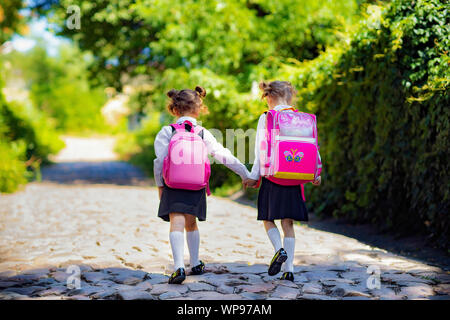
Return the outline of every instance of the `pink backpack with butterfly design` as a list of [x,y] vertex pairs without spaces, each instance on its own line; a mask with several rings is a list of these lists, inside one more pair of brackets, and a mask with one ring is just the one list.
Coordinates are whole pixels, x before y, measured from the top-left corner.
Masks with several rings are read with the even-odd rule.
[[273,110],[268,111],[266,115],[266,127],[264,140],[262,138],[260,149],[260,174],[275,183],[286,186],[302,185],[302,193],[304,199],[303,188],[303,184],[313,181],[320,176],[322,165],[319,152],[316,117],[314,114],[303,113],[293,108],[287,108],[279,111]]
[[198,190],[206,188],[207,194],[210,195],[209,180],[211,171],[207,148],[203,140],[203,132],[204,128],[200,126],[194,126],[190,121],[186,121],[181,124],[172,124],[172,136],[168,148],[168,154],[164,160],[163,167],[163,175],[164,181],[168,187],[176,189],[194,190]]

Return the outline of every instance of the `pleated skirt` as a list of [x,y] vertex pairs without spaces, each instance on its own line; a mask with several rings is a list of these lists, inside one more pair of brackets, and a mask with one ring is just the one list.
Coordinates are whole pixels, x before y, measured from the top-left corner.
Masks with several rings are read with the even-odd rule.
[[193,215],[197,217],[199,221],[205,221],[207,208],[206,193],[206,189],[196,190],[174,189],[164,185],[164,187],[161,198],[158,211],[158,216],[165,221],[170,221],[169,216],[170,213],[181,213]]
[[304,201],[302,197],[301,186],[283,186],[275,183],[263,177],[258,196],[258,200],[257,204],[258,210],[258,215],[257,220],[265,220],[270,221],[289,218],[298,221],[308,221],[308,212]]

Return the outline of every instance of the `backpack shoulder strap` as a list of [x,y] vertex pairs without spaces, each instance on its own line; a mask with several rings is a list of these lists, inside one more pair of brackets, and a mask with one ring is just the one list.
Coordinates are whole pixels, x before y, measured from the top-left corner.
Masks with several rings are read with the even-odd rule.
[[170,126],[172,129],[172,133],[176,132],[174,131],[178,131],[180,132],[185,131],[185,126],[183,124],[179,124],[175,123],[173,124],[170,125]]
[[267,111],[265,112],[266,116],[266,128],[267,130],[271,130],[274,129],[274,120],[278,112],[278,111],[272,109],[272,110]]
[[194,127],[194,133],[195,133],[201,137],[203,140],[204,138],[204,128],[201,126],[197,125],[195,126]]
[[186,128],[185,128],[184,124],[180,124],[174,123],[175,124],[171,124],[170,126],[172,130],[171,139],[175,136],[176,133],[186,132]]
[[187,121],[186,120],[183,124],[186,131],[187,132],[194,132],[194,126],[191,122]]
[[270,157],[271,155],[272,132],[274,128],[275,130],[275,121],[278,111],[271,109],[273,110],[266,111],[266,138],[268,143],[267,156]]

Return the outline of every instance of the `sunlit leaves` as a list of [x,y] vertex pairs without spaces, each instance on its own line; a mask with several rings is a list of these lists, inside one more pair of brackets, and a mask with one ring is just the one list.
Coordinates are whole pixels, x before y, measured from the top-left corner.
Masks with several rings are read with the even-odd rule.
[[2,0],[0,4],[0,45],[6,41],[16,32],[25,31],[24,24],[24,18],[20,15],[19,11],[23,6],[23,0]]

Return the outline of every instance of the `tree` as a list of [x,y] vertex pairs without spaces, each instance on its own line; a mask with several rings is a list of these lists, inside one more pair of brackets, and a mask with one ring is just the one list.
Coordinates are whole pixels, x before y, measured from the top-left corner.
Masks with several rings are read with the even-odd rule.
[[0,4],[0,45],[7,41],[14,33],[20,31],[24,31],[24,21],[23,17],[19,14],[19,10],[23,8],[23,4],[22,0],[3,0]]
[[[272,74],[261,74],[261,66],[270,66],[284,60],[293,58],[297,60],[312,59],[322,50],[338,39],[332,30],[343,24],[345,20],[351,19],[358,10],[357,0],[322,1],[270,0],[175,0],[171,1],[151,0],[125,0],[121,1],[99,0],[94,2],[82,0],[71,0],[49,1],[41,0],[34,4],[34,8],[42,13],[52,13],[51,21],[56,22],[62,29],[60,34],[74,39],[82,49],[92,52],[96,58],[91,66],[92,78],[120,88],[122,75],[149,74],[162,73],[168,69],[188,70],[206,68],[218,75],[230,75],[238,79],[242,90],[248,90],[252,79]],[[80,9],[81,30],[70,30],[65,24],[68,15],[66,10],[69,5],[78,5]]]

